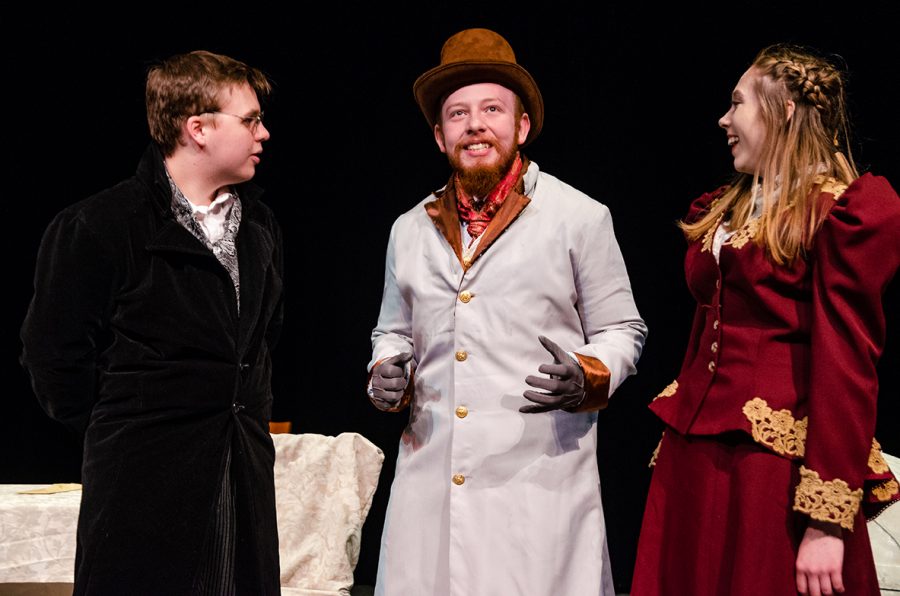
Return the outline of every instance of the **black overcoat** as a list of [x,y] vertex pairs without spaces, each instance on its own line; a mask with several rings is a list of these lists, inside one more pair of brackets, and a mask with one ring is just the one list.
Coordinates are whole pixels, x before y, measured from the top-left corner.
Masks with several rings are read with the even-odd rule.
[[171,195],[160,152],[152,145],[144,156],[134,177],[62,211],[47,228],[38,254],[34,296],[22,329],[23,361],[39,401],[49,415],[84,435],[83,488],[76,561],[75,594],[191,594],[224,472],[227,449],[231,446],[237,529],[236,578],[238,594],[278,594],[278,549],[273,476],[274,449],[268,430],[272,402],[270,353],[281,325],[282,293],[282,251],[280,230],[269,208],[259,201],[260,189],[250,184],[238,185],[243,215],[236,241],[240,273],[240,314],[232,279],[212,253],[173,218]]

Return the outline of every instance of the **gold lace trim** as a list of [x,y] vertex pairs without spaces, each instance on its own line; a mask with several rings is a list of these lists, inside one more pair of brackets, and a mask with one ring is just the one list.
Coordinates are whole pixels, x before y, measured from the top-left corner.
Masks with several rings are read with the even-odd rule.
[[759,229],[759,218],[752,218],[723,242],[723,245],[731,245],[736,249],[740,249],[756,236]]
[[678,384],[677,379],[664,388],[657,396],[653,398],[653,402],[660,398],[665,397],[671,396],[675,394],[678,388]]
[[[742,226],[733,232],[730,236],[723,241],[723,245],[731,245],[736,249],[740,249],[756,236],[759,230],[760,222],[760,218],[751,218]],[[716,231],[722,223],[723,218],[721,215],[714,225],[708,229],[703,238],[701,252],[711,252]]]
[[[722,215],[716,221],[714,225],[709,228],[702,239],[702,248],[701,252],[707,252],[711,251],[712,243],[716,230],[722,222]],[[711,201],[709,209],[711,212],[721,200],[721,196]]]
[[825,193],[829,193],[833,195],[833,199],[836,200],[841,196],[848,187],[848,185],[843,183],[832,177],[826,177],[821,175],[816,177],[814,183],[820,185],[820,192]]
[[891,500],[893,496],[900,492],[900,486],[896,480],[892,479],[872,488],[871,493],[878,501],[883,502]]
[[657,459],[660,451],[662,441],[664,437],[665,431],[663,431],[662,435],[659,442],[656,447],[652,453],[651,458],[648,464],[648,468],[653,468],[656,464]]
[[840,479],[822,481],[818,473],[801,465],[800,470],[800,482],[795,490],[794,510],[807,514],[813,519],[826,522],[837,523],[849,530],[853,531],[854,519],[858,511],[863,494],[863,489],[851,490],[847,482]]
[[701,252],[710,252],[712,247],[713,240],[715,235],[715,233],[722,221],[722,217],[719,217],[715,224],[709,228],[703,237],[702,241],[702,245]]
[[779,454],[794,457],[802,457],[805,452],[805,443],[808,420],[806,416],[800,420],[795,420],[791,412],[786,409],[774,411],[769,407],[766,401],[759,397],[755,397],[743,406],[742,411],[750,422],[752,435],[754,440]]
[[877,440],[873,438],[871,451],[870,452],[868,462],[868,466],[874,473],[885,473],[890,471],[890,469],[882,455],[881,446]]
[[[751,218],[740,228],[724,241],[722,245],[731,245],[736,249],[740,249],[756,236],[759,230],[760,218]],[[815,178],[814,183],[820,186],[820,192],[832,194],[835,201],[846,191],[848,185],[832,177],[827,177],[820,175]],[[721,215],[714,225],[708,229],[703,238],[701,252],[710,252],[711,250],[716,231],[722,223]],[[711,210],[720,199],[716,199],[710,205]]]

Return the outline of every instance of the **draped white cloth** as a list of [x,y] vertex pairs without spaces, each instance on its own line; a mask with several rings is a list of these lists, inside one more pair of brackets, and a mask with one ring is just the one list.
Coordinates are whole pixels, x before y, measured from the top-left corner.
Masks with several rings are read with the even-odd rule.
[[[343,433],[335,437],[313,434],[275,434],[273,438],[276,450],[275,477],[282,592],[287,596],[348,596],[353,583],[353,572],[359,557],[362,526],[369,511],[384,457],[380,449],[357,433]],[[18,493],[47,485],[0,485],[0,583],[71,583],[73,579],[77,521],[82,491],[35,495]]]

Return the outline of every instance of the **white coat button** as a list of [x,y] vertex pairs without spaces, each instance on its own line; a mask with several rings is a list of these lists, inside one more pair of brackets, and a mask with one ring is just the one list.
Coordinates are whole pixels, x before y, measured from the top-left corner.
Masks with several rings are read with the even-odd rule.
[[461,485],[465,483],[465,478],[462,474],[457,474],[452,477],[452,482],[457,485]]
[[455,357],[457,361],[462,362],[466,360],[468,356],[466,351],[458,351],[455,353]]
[[466,407],[465,406],[461,406],[457,408],[456,407],[455,413],[457,417],[461,419],[466,417],[468,415],[468,411]]
[[472,299],[473,295],[471,292],[466,290],[466,291],[461,292],[459,295],[459,300],[464,303],[467,303]]

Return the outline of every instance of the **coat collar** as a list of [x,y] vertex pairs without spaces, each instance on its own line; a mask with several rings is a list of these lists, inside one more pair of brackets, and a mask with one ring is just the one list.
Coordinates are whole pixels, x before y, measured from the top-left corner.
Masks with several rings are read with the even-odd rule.
[[[172,198],[164,163],[164,156],[155,143],[151,143],[145,151],[137,168],[136,177],[150,189],[151,202],[160,216],[174,220],[171,208]],[[257,201],[263,193],[262,188],[250,182],[235,185],[242,204],[243,216],[247,217],[253,211]]]
[[530,162],[523,157],[524,162],[521,176],[484,232],[475,251],[467,261],[463,256],[463,252],[455,189],[452,176],[444,188],[434,193],[436,199],[425,204],[424,208],[434,224],[450,245],[465,270],[469,269],[473,264],[515,220],[532,200],[529,195],[533,195],[536,182],[538,169],[537,164]]
[[[263,192],[261,188],[251,183],[235,185],[241,201],[242,217],[236,243],[240,270],[241,294],[241,312],[239,326],[238,347],[241,352],[246,349],[262,307],[262,292],[266,285],[266,276],[272,274],[268,265],[272,263],[276,249],[276,240],[264,224],[259,198]],[[177,253],[216,260],[215,255],[175,219],[171,207],[172,198],[162,154],[154,143],[146,151],[138,167],[136,175],[150,190],[150,201],[162,222],[145,247],[150,251]],[[220,268],[224,280],[231,285],[231,280],[224,268]]]
[[[177,222],[172,211],[172,195],[165,167],[163,154],[155,143],[151,143],[145,151],[136,171],[136,178],[149,188],[149,201],[162,221],[157,233],[149,242],[147,248],[153,250],[166,250],[213,257],[212,253]],[[237,192],[241,202],[242,212],[242,228],[255,218],[259,197],[263,194],[263,190],[255,184],[249,182],[236,185]]]

